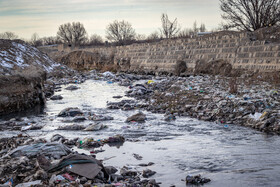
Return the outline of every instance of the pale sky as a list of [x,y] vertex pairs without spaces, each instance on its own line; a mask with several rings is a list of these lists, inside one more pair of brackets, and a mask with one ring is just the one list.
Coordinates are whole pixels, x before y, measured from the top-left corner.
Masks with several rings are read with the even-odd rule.
[[125,20],[131,23],[138,34],[143,34],[147,35],[159,29],[161,25],[160,17],[162,13],[168,13],[170,20],[177,19],[182,28],[192,28],[194,20],[199,24],[204,23],[209,30],[217,27],[221,21],[221,12],[219,8],[219,0],[0,0],[0,33],[7,31],[11,31],[23,38],[30,39],[32,34],[36,32],[40,37],[49,36],[55,36],[57,32],[59,25],[69,22],[81,22],[85,27],[88,35],[95,34],[100,34],[104,39],[106,26],[115,20]]

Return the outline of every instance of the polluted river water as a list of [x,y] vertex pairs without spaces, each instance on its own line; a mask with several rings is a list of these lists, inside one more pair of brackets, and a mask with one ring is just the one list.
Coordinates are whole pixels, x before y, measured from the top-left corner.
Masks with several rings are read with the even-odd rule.
[[[95,80],[87,80],[86,82],[77,85],[80,89],[72,91],[64,89],[70,85],[63,85],[61,89],[54,94],[63,96],[63,100],[48,100],[41,113],[21,114],[24,118],[35,122],[44,126],[41,130],[26,131],[29,136],[33,137],[50,139],[54,134],[60,134],[67,138],[80,138],[81,140],[87,137],[94,138],[95,140],[105,138],[119,134],[123,136],[127,139],[122,145],[114,146],[105,145],[95,150],[101,150],[101,152],[96,154],[96,158],[104,161],[104,165],[108,166],[110,165],[116,167],[119,171],[124,165],[139,171],[148,168],[158,173],[150,177],[156,179],[157,182],[161,182],[160,186],[185,186],[184,178],[188,175],[195,175],[199,174],[203,177],[210,178],[211,182],[204,185],[207,186],[279,186],[280,168],[279,156],[280,154],[280,137],[265,134],[252,129],[235,125],[223,125],[210,122],[206,122],[191,118],[185,117],[177,117],[176,121],[166,122],[162,114],[155,114],[142,110],[146,115],[147,119],[145,123],[126,123],[125,120],[130,116],[138,112],[140,110],[131,110],[127,111],[107,109],[106,104],[111,101],[120,101],[123,99],[131,99],[124,96],[125,92],[128,88],[120,86],[116,83],[108,84],[108,82]],[[91,112],[102,115],[110,116],[114,118],[113,120],[100,122],[108,127],[99,131],[77,131],[55,130],[60,126],[72,124],[63,118],[57,116],[59,112],[68,107],[77,107],[84,112]],[[1,131],[0,137],[8,137],[23,133],[20,131]],[[138,166],[139,164],[153,162],[155,165],[144,167]],[[86,120],[78,124],[87,125],[93,122],[92,121]],[[89,153],[89,150],[74,148],[79,152]],[[139,154],[143,159],[136,159],[133,154]],[[123,98],[116,99],[112,96],[123,96]],[[0,120],[8,120],[6,117]]]

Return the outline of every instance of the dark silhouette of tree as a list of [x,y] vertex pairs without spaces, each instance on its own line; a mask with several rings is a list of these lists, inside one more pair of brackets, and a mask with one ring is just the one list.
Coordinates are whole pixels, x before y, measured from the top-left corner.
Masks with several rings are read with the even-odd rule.
[[111,22],[107,27],[106,32],[106,37],[109,41],[113,41],[123,45],[130,41],[134,40],[136,35],[135,31],[132,27],[132,26],[129,22],[125,21],[124,20],[120,21],[115,20],[112,24]]
[[225,28],[235,28],[241,30],[253,31],[267,26],[271,26],[275,25],[280,22],[280,0],[220,0],[220,7],[223,12],[222,17],[224,19],[227,21]]
[[186,29],[182,29],[178,34],[178,37],[181,38],[187,38],[194,34],[192,29],[184,28]]
[[7,31],[8,32],[0,33],[0,39],[10,39],[8,40],[18,39],[18,37],[15,33]]
[[158,31],[155,31],[153,32],[149,35],[147,36],[147,40],[152,40],[150,41],[159,40],[161,37]]
[[161,19],[162,24],[162,28],[160,30],[163,36],[163,37],[167,38],[171,38],[176,36],[176,35],[180,30],[177,20],[177,18],[174,19],[174,21],[170,21],[167,14],[162,14]]
[[72,24],[70,23],[66,23],[59,26],[59,31],[58,29],[57,35],[63,42],[68,44],[71,45],[80,45],[87,41],[87,33],[83,25],[79,22],[73,22]]
[[197,24],[196,20],[193,24],[193,32],[196,34],[198,31],[199,33],[199,29],[197,25]]
[[104,43],[102,37],[100,35],[94,34],[90,36],[92,37],[89,38],[88,44],[91,45],[100,45]]
[[206,27],[204,23],[201,23],[199,30],[201,32],[206,32]]
[[56,36],[57,37],[51,36],[49,37],[44,37],[41,39],[44,46],[45,45],[50,45],[57,44],[61,43],[60,39]]
[[33,33],[31,37],[30,44],[36,47],[38,46],[42,46],[43,44],[43,40],[41,39],[40,38],[38,34],[37,33]]

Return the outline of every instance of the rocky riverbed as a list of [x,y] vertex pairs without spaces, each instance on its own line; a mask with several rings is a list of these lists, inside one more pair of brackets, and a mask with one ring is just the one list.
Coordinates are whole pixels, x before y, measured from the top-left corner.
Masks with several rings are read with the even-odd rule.
[[[230,93],[231,79],[217,76],[159,77],[125,74],[115,74],[108,72],[101,74],[93,71],[85,74],[78,74],[70,79],[50,79],[49,84],[54,86],[54,96],[47,100],[45,108],[40,110],[36,113],[26,114],[21,113],[1,117],[0,128],[1,128],[0,161],[1,183],[5,185],[22,186],[38,185],[53,186],[126,186],[181,186],[206,183],[210,186],[261,186],[265,185],[276,186],[279,171],[278,158],[280,151],[278,144],[280,140],[278,136],[273,136],[266,133],[278,133],[279,119],[279,88],[263,82],[248,83],[240,80],[235,81],[237,88],[235,93]],[[253,127],[260,131],[255,130],[246,126]]]

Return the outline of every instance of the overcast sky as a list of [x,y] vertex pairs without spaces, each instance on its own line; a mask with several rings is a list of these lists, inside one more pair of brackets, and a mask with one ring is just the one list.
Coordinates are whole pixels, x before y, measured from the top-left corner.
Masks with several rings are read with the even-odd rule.
[[147,35],[152,32],[159,29],[161,25],[160,19],[161,13],[167,13],[170,19],[177,18],[182,28],[191,28],[195,20],[198,24],[205,23],[207,29],[216,28],[221,21],[219,6],[219,0],[0,0],[0,33],[7,31],[11,31],[28,40],[34,32],[38,33],[40,37],[47,36],[55,36],[57,32],[59,25],[69,22],[78,21],[84,24],[88,34],[98,34],[104,37],[106,26],[115,20],[125,20],[130,22],[137,33]]

